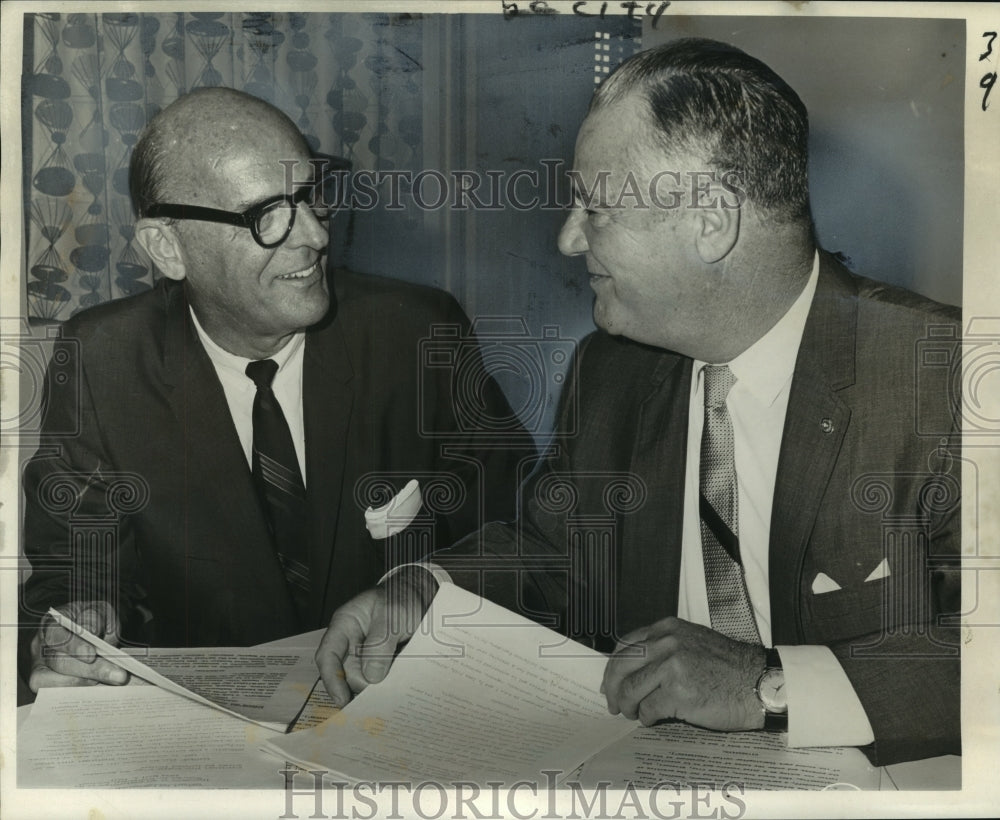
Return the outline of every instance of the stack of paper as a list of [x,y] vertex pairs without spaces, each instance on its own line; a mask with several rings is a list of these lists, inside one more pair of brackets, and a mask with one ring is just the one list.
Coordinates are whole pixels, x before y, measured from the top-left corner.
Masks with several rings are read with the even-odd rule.
[[510,784],[526,777],[538,781],[543,770],[568,773],[603,747],[631,731],[636,724],[622,717],[610,715],[599,689],[606,657],[453,585],[443,583],[418,632],[394,661],[390,674],[380,684],[368,687],[345,708],[314,729],[270,740],[264,748],[305,768],[329,770],[349,780],[434,780],[441,782],[500,780]]
[[318,674],[311,652],[285,647],[160,649],[154,648],[126,651],[109,644],[55,610],[49,610],[50,614],[63,626],[91,644],[100,656],[107,659],[129,672],[132,676],[169,692],[278,731],[287,731],[297,718],[318,679]]

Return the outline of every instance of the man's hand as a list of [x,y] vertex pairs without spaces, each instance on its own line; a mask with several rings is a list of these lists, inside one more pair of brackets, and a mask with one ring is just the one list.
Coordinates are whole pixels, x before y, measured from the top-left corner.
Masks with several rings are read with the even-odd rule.
[[[94,685],[100,683],[119,685],[128,682],[128,673],[108,660],[97,656],[94,648],[85,641],[59,625],[47,614],[42,618],[39,628],[31,643],[32,666],[28,683],[31,690],[36,693],[41,687]],[[114,609],[107,601],[75,601],[57,609],[81,626],[113,645],[118,646],[120,626]]]
[[317,650],[315,657],[326,690],[337,706],[344,706],[368,685],[382,680],[388,672],[399,645],[406,642],[416,630],[436,592],[437,584],[430,572],[418,567],[405,567],[380,586],[362,593],[335,611]]
[[763,727],[763,714],[754,690],[757,679],[764,666],[764,649],[760,646],[735,641],[711,629],[672,616],[629,634],[621,642],[607,664],[601,690],[607,697],[609,711],[614,714],[618,712],[647,726],[666,718],[680,719],[694,725],[717,730],[751,730]]

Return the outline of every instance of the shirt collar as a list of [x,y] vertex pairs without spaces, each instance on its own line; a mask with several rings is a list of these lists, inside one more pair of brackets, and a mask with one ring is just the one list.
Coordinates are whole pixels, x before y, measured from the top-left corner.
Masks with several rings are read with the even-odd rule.
[[[739,384],[743,385],[762,405],[771,406],[792,377],[804,328],[815,292],[819,269],[819,254],[816,252],[808,281],[800,294],[790,308],[768,332],[741,354],[728,363]],[[698,361],[696,365],[696,373],[700,373],[705,363]]]
[[[245,376],[246,367],[251,359],[235,355],[224,349],[214,342],[201,325],[193,309],[189,307],[190,313],[198,336],[213,363],[218,367]],[[303,330],[294,334],[289,342],[269,358],[278,363],[278,373],[296,353],[304,342],[305,334]]]

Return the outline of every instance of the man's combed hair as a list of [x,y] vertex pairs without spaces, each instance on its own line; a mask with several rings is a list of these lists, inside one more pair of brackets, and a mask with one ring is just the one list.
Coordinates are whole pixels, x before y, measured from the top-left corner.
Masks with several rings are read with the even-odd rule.
[[685,154],[708,161],[713,171],[736,173],[739,187],[754,206],[781,222],[810,220],[807,173],[808,155],[808,114],[797,94],[769,67],[734,46],[711,40],[690,37],[644,51],[624,62],[600,85],[591,102],[590,111],[605,107],[636,91],[648,102],[654,139],[670,155]]

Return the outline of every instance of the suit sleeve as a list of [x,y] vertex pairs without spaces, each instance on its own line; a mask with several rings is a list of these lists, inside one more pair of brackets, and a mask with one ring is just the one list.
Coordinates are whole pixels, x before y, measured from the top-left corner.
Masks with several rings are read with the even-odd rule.
[[21,589],[21,659],[42,615],[50,608],[75,600],[107,600],[115,606],[124,631],[131,608],[126,595],[128,569],[120,561],[134,538],[125,511],[145,493],[138,476],[132,481],[116,471],[106,451],[92,399],[78,338],[64,338],[55,344],[46,378],[41,443],[23,473],[24,505],[23,548],[32,570]]

